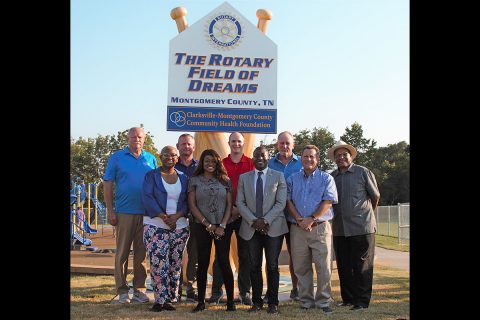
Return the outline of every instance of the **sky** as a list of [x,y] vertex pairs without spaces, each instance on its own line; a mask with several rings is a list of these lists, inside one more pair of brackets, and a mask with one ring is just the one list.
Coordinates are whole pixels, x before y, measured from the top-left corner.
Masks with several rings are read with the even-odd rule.
[[[228,0],[229,4],[256,26],[258,21],[256,14],[257,9],[269,9],[274,15],[268,26],[267,35],[277,46],[277,133],[287,130],[295,134],[303,129],[325,128],[332,132],[336,141],[356,121],[362,126],[365,139],[375,139],[378,148],[403,141],[410,143],[409,132],[409,76],[409,0]],[[170,10],[180,6],[187,8],[187,22],[191,26],[221,4],[223,0],[194,0],[190,1],[146,0],[71,0],[71,139],[112,135],[141,124],[153,135],[156,148],[174,144],[183,132],[166,130],[168,83],[169,41],[178,34],[175,21],[170,18]],[[257,142],[272,143],[277,134],[256,134]]]

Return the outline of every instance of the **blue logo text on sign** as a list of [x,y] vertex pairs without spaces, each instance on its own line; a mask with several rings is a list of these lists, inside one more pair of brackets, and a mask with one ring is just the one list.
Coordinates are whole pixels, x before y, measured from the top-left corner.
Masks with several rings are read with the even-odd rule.
[[268,110],[262,109],[256,109],[234,108],[223,109],[203,107],[187,107],[167,106],[168,111],[167,124],[167,130],[172,131],[216,131],[233,132],[237,131],[244,132],[271,133],[276,133],[277,117],[277,109],[272,109]]
[[242,31],[239,21],[235,17],[226,14],[222,14],[214,18],[210,23],[208,30],[209,35],[212,41],[216,44],[223,47],[229,47],[237,43],[241,37]]

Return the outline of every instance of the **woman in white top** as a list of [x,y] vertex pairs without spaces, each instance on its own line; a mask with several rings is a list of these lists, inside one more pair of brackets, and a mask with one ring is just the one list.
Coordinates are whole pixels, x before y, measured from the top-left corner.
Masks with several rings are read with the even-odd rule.
[[165,146],[161,151],[160,158],[163,166],[146,173],[143,187],[143,202],[145,207],[144,226],[144,242],[150,261],[151,282],[155,300],[151,310],[155,312],[166,310],[176,310],[169,302],[177,302],[176,294],[180,280],[183,252],[190,234],[189,224],[186,216],[188,212],[187,197],[188,177],[180,171],[177,171],[174,167],[178,160],[178,150],[172,146]]

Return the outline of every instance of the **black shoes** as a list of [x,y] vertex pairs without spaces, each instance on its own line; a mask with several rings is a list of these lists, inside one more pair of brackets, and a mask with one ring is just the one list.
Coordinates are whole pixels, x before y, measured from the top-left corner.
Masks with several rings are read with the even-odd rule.
[[194,313],[198,313],[197,312],[205,310],[205,303],[203,302],[199,302],[195,308],[190,312]]
[[367,308],[362,306],[356,305],[355,305],[351,308],[349,309],[353,311],[358,311],[366,309]]
[[324,307],[319,308],[326,314],[330,314],[333,313],[333,310],[328,306]]
[[198,297],[197,293],[193,290],[189,290],[191,291],[187,291],[186,297],[186,301],[189,302],[196,302],[198,301]]
[[258,306],[254,304],[252,304],[252,307],[251,305],[250,309],[246,312],[253,313],[259,312],[262,308],[262,306]]
[[300,300],[298,292],[298,288],[295,288],[291,290],[290,295],[290,299],[295,300],[293,301],[298,301]]
[[337,306],[340,307],[353,306],[353,304],[349,302],[340,302],[342,303],[338,303]]
[[171,311],[173,311],[177,309],[170,304],[166,302],[166,303],[162,304],[164,305],[157,303],[155,303],[150,310],[154,312],[160,312],[164,310]]
[[273,304],[269,304],[268,307],[267,313],[272,314],[277,314],[279,313],[278,308],[278,306]]
[[173,311],[177,309],[170,304],[166,302],[167,303],[164,303],[162,308],[164,309],[162,310]]
[[208,303],[211,304],[219,304],[221,299],[223,298],[224,294],[223,290],[221,290],[220,294],[213,295],[209,298],[207,300]]
[[252,305],[252,301],[250,296],[250,292],[249,294],[248,292],[243,295],[239,295],[239,299],[242,304],[246,305],[250,305],[250,306]]
[[236,307],[233,301],[227,301],[227,306],[226,311],[236,311]]
[[157,303],[155,303],[150,310],[154,312],[161,312],[163,309],[161,304]]

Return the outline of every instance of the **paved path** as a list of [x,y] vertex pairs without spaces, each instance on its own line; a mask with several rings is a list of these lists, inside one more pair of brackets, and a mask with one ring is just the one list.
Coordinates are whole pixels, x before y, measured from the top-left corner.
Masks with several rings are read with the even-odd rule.
[[410,252],[405,252],[385,249],[380,247],[376,247],[375,250],[376,257],[375,262],[381,265],[409,271]]
[[[98,253],[94,253],[90,251],[80,250],[72,250],[70,255],[71,257],[71,272],[109,274],[113,274],[114,254],[110,252]],[[404,252],[375,247],[375,263],[386,266],[408,271],[410,257],[409,252]],[[113,230],[111,226],[106,226],[103,230],[99,230],[99,234],[91,237],[93,245],[91,246],[101,249],[110,249],[115,248],[115,239],[113,236]],[[285,243],[279,258],[279,264],[282,266],[288,264],[288,254]],[[130,269],[133,264],[131,260],[129,263]]]
[[[72,250],[70,253],[71,273],[84,273],[113,275],[114,253],[107,250],[101,253],[96,253],[84,250]],[[404,252],[375,247],[375,263],[381,265],[408,271],[409,269],[409,252]],[[288,301],[291,287],[291,281],[288,269],[288,253],[285,246],[279,259],[280,265],[280,275],[279,301]],[[101,249],[111,249],[115,248],[115,240],[111,229],[107,228],[97,235],[91,237],[94,247]],[[132,257],[130,254],[129,261],[129,272],[133,263]],[[153,299],[153,292],[147,290],[147,294],[152,301]],[[336,269],[335,261],[332,268]],[[211,276],[209,276],[209,283],[211,280]]]

